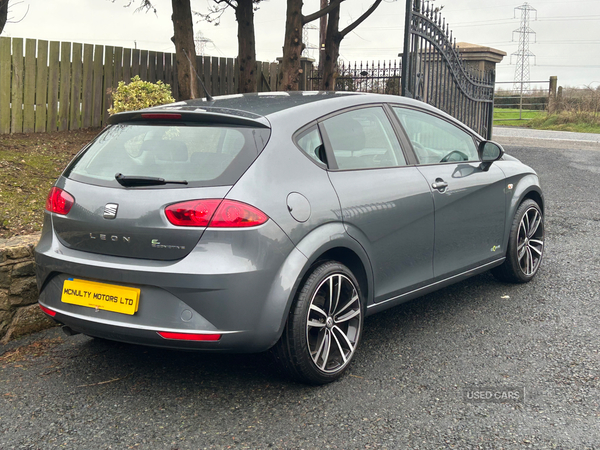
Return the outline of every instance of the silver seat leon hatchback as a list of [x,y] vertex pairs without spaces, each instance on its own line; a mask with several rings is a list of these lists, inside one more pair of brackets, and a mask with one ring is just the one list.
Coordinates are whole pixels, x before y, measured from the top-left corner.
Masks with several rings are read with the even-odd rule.
[[111,116],[109,126],[75,156],[48,195],[42,237],[35,250],[41,309],[72,333],[137,344],[214,352],[261,352],[271,349],[283,369],[295,379],[312,384],[329,383],[342,375],[356,355],[366,316],[490,269],[501,281],[529,282],[539,270],[544,248],[543,195],[535,172],[445,113],[420,102],[395,96],[328,92],[299,92],[236,95],[188,101]]

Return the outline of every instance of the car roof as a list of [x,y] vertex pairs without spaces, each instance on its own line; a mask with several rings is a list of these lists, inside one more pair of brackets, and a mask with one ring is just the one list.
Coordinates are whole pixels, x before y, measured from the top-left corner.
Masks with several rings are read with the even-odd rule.
[[109,119],[110,124],[143,119],[141,113],[179,112],[188,120],[193,120],[226,123],[234,125],[256,126],[270,128],[274,122],[287,122],[290,126],[311,121],[323,116],[348,107],[377,103],[389,103],[415,107],[440,114],[457,123],[456,119],[425,103],[405,97],[394,95],[341,91],[276,91],[268,92],[226,95],[213,97],[210,101],[206,99],[194,99],[153,107],[138,111],[125,112],[113,115]]

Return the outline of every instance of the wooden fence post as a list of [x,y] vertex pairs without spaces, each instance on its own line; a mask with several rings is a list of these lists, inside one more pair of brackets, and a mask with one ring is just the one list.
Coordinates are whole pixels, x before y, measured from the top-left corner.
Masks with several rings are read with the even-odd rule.
[[87,128],[91,127],[92,123],[93,99],[93,45],[89,44],[84,44],[83,67],[82,94],[82,113],[81,124],[82,128]]
[[231,95],[236,93],[234,90],[234,59],[232,58],[227,58],[227,87],[226,94]]
[[48,67],[48,41],[39,40],[37,43],[37,66],[35,94],[35,132],[46,132],[47,108]]
[[123,61],[122,65],[123,71],[122,79],[126,84],[130,82],[132,77],[131,71],[132,61],[132,50],[126,47],[123,51]]
[[549,90],[548,113],[553,115],[557,109],[557,76],[551,76],[549,80]]
[[23,130],[23,81],[24,70],[23,66],[24,62],[23,53],[23,38],[13,38],[12,43],[12,58],[13,64],[11,106],[11,133],[21,133]]
[[83,66],[83,45],[79,43],[73,43],[72,60],[71,92],[70,115],[69,129],[73,130],[81,128],[81,95]]
[[11,93],[11,77],[12,67],[11,38],[5,37],[0,37],[0,133],[10,133],[11,115],[10,105]]
[[58,103],[59,75],[59,61],[60,43],[56,41],[52,41],[50,44],[49,63],[48,86],[48,108],[46,130],[47,132],[56,131],[57,129]]
[[27,133],[34,132],[35,128],[35,92],[36,70],[36,41],[33,39],[26,39],[25,44],[25,57],[24,80],[23,116],[23,132]]
[[108,110],[112,102],[113,80],[114,65],[113,61],[114,55],[114,47],[110,46],[105,46],[104,69],[103,88],[104,100],[102,114],[102,126],[106,125],[109,115]]
[[71,81],[70,77],[71,73],[71,43],[66,42],[62,42],[61,45],[60,70],[59,101],[60,101],[59,110],[59,125],[58,127],[59,131],[64,131],[68,129],[69,117],[69,111],[70,107],[69,100],[71,88]]
[[92,99],[93,103],[92,114],[92,127],[100,127],[102,123],[103,113],[103,102],[104,98],[103,87],[103,78],[104,72],[103,61],[104,47],[96,44],[94,53],[93,74],[93,88]]

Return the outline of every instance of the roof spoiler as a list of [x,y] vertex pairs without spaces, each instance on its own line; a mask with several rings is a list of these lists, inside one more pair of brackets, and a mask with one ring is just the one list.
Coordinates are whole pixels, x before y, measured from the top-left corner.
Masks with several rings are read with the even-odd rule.
[[[214,111],[210,111],[199,108],[193,111],[178,109],[152,109],[124,112],[112,115],[108,119],[108,124],[113,124],[131,122],[146,122],[150,120],[159,121],[163,123],[188,122],[193,122],[211,124],[224,124],[238,126],[246,126],[262,128],[270,128],[270,123],[263,117],[258,115],[250,117]],[[150,118],[153,114],[157,118]]]

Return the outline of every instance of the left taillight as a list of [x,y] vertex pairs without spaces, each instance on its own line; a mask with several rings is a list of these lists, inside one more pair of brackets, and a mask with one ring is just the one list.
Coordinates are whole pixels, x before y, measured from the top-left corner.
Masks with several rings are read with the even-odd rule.
[[62,189],[53,186],[48,195],[45,207],[49,212],[65,215],[69,212],[75,202],[74,197],[70,194]]

